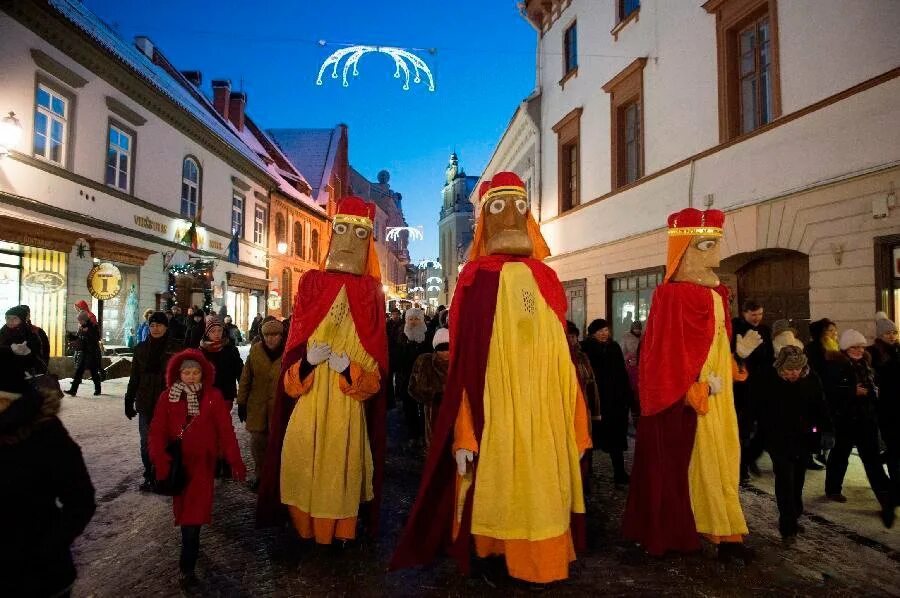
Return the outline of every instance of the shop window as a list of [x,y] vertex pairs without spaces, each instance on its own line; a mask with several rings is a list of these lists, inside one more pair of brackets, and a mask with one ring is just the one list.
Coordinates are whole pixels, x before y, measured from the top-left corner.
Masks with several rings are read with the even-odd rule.
[[243,238],[245,197],[237,192],[233,193],[232,210],[231,225],[232,235],[236,235],[240,238]]
[[109,126],[108,143],[105,176],[105,184],[114,187],[126,192],[131,192],[133,175],[134,136],[133,132],[111,122]]
[[261,245],[265,244],[266,236],[266,209],[257,205],[255,208],[254,229],[254,243]]
[[319,252],[319,234],[318,230],[313,229],[311,233],[310,238],[310,256],[312,261],[317,263],[320,261]]
[[300,221],[295,221],[293,224],[293,236],[294,254],[302,259],[305,258],[304,245],[303,223]]
[[36,90],[34,122],[33,149],[34,155],[60,165],[65,165],[67,157],[71,99],[66,95],[44,83],[38,83]]
[[190,156],[183,159],[181,194],[181,205],[180,212],[182,216],[188,219],[194,219],[199,211],[200,202],[201,180],[201,173],[198,161]]
[[651,269],[618,274],[607,278],[608,316],[613,336],[616,341],[621,341],[623,335],[628,332],[632,323],[636,321],[645,322],[649,314],[653,292],[657,286],[663,282],[664,274],[664,269],[660,267]]

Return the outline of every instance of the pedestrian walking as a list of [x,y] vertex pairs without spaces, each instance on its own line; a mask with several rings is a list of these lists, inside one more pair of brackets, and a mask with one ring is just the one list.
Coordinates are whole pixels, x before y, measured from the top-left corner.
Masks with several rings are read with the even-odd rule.
[[212,365],[199,350],[187,349],[171,357],[167,369],[167,388],[158,398],[150,430],[149,451],[158,481],[167,480],[174,461],[169,446],[177,439],[180,443],[181,463],[186,474],[186,485],[173,499],[174,524],[181,527],[182,546],[179,564],[183,583],[190,584],[196,581],[195,568],[199,553],[201,525],[210,524],[215,484],[215,466],[218,455],[224,455],[230,466],[236,480],[244,481],[246,473],[229,413],[221,393],[213,384],[215,373]]
[[[837,328],[835,323],[826,317],[810,323],[809,328],[811,339],[804,347],[804,351],[808,359],[808,364],[812,371],[816,373],[824,386],[828,375],[827,368],[828,354],[838,354],[840,350],[837,338]],[[807,468],[815,470],[827,463],[827,450],[820,439],[819,445],[815,446]]]
[[765,439],[765,447],[771,456],[775,478],[775,491],[779,514],[779,530],[783,539],[791,541],[800,530],[797,521],[803,511],[802,496],[811,442],[818,442],[819,432],[824,431],[830,433],[831,427],[824,401],[824,392],[818,376],[810,370],[807,358],[801,349],[793,345],[787,345],[780,350],[772,370],[761,384],[762,391],[759,406],[758,420]]
[[214,386],[220,391],[228,409],[230,413],[237,395],[237,384],[241,377],[243,362],[236,347],[224,333],[224,327],[222,321],[216,316],[207,316],[205,334],[200,344],[200,348],[204,356],[213,366],[215,370]]
[[424,319],[424,311],[419,308],[408,308],[405,314],[405,323],[397,341],[396,352],[395,379],[396,395],[400,402],[403,410],[407,433],[407,448],[415,450],[424,446],[424,415],[422,407],[409,393],[409,382],[416,359],[421,355],[431,350],[431,346],[426,342],[427,328]]
[[[601,417],[600,396],[593,368],[587,355],[582,351],[579,341],[580,331],[574,323],[567,320],[566,324],[567,332],[567,339],[572,360],[575,366],[576,374],[592,425],[600,423]],[[593,450],[588,450],[580,460],[581,466],[582,487],[586,498],[590,493],[593,468]]]
[[[150,337],[149,324],[149,317],[154,314],[154,310],[149,308],[143,312],[143,319],[136,332],[137,342],[140,343],[145,341]],[[168,331],[168,322],[167,320],[166,325]],[[165,318],[165,313],[161,312],[163,315]]]
[[888,474],[892,484],[893,501],[895,506],[900,502],[900,344],[897,326],[882,311],[876,316],[876,337],[872,346],[868,350],[873,362],[879,393],[877,405],[877,416],[882,439],[887,447],[886,460]]
[[181,342],[170,334],[168,327],[168,319],[164,312],[153,312],[148,319],[148,338],[135,346],[130,376],[124,400],[125,414],[129,420],[137,416],[140,442],[140,453],[143,466],[143,481],[139,488],[142,492],[153,490],[155,480],[148,450],[148,436],[157,400],[167,386],[166,375],[166,368],[171,357],[182,349]]
[[835,444],[829,455],[826,470],[825,490],[827,498],[837,502],[846,503],[847,499],[842,493],[842,486],[852,448],[856,446],[860,459],[863,463],[869,483],[881,506],[881,515],[885,527],[891,527],[894,520],[894,504],[890,492],[890,481],[881,462],[878,440],[877,405],[878,391],[875,381],[875,374],[865,349],[867,344],[865,337],[856,330],[848,329],[841,334],[839,343],[841,351],[830,360],[826,394],[834,421]]
[[20,305],[9,309],[5,315],[5,324],[0,330],[0,360],[8,360],[15,369],[17,378],[24,378],[26,374],[34,375],[46,372],[47,367],[46,362],[42,360],[43,346],[41,341],[28,322],[28,312],[25,306]]
[[628,484],[630,479],[624,464],[624,451],[628,449],[627,435],[629,411],[633,400],[633,396],[622,350],[618,343],[612,340],[608,322],[604,319],[594,319],[588,327],[588,334],[580,346],[590,361],[599,392],[600,402],[600,420],[592,420],[594,450],[602,450],[610,455],[614,471],[614,483],[618,485]]
[[73,441],[58,417],[62,394],[56,381],[47,376],[42,377],[43,385],[33,385],[18,377],[16,365],[7,359],[0,359],[0,507],[0,590],[5,597],[32,596],[38,597],[69,596],[77,574],[70,548],[72,543],[83,531],[95,513],[95,493],[79,446]]
[[434,353],[425,353],[418,356],[415,362],[410,376],[408,392],[413,399],[422,405],[424,413],[424,438],[426,449],[430,446],[431,436],[444,393],[449,362],[449,331],[445,328],[440,328],[435,331],[432,341]]
[[82,309],[77,316],[78,325],[77,338],[78,351],[75,364],[76,368],[70,388],[66,393],[72,396],[76,395],[86,370],[90,370],[94,388],[94,396],[99,396],[101,392],[101,364],[102,358],[100,344],[100,329],[88,311]]
[[261,340],[261,326],[264,320],[263,316],[257,313],[252,322],[248,334],[250,344]]
[[233,320],[231,316],[224,316],[223,321],[224,333],[236,347],[241,345],[243,342],[243,336],[239,328],[233,324]]
[[[622,337],[622,349],[625,361],[626,368],[633,397],[633,406],[639,408],[639,353],[641,337],[643,330],[643,324],[640,320],[632,322],[628,332]],[[640,415],[636,411],[635,416]]]
[[[205,314],[200,308],[194,308],[189,324],[183,336],[185,348],[199,348],[206,331]],[[173,333],[177,339],[177,334]]]
[[237,396],[238,413],[239,419],[245,426],[251,437],[250,447],[255,466],[255,477],[251,484],[251,489],[256,490],[259,485],[264,467],[265,454],[268,442],[269,423],[280,378],[285,339],[282,324],[273,317],[269,317],[260,327],[262,340],[252,344],[247,361],[242,370]]

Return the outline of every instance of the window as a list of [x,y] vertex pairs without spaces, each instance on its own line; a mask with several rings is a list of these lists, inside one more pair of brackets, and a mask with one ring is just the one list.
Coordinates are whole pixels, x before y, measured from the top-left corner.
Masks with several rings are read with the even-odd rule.
[[265,208],[258,206],[255,207],[254,232],[254,243],[261,245],[265,243],[266,237],[266,212]]
[[110,122],[109,129],[105,176],[105,183],[126,192],[130,191],[131,187],[133,155],[134,134],[115,124]]
[[567,28],[564,34],[564,74],[568,74],[576,70],[578,66],[577,53],[577,34],[576,23],[573,24]]
[[615,189],[634,182],[644,176],[643,133],[643,69],[646,63],[646,58],[638,58],[602,87],[610,95],[611,117],[611,188]]
[[559,210],[560,214],[580,204],[580,116],[583,108],[576,108],[554,126],[553,131],[558,135],[558,182]]
[[233,193],[231,228],[232,235],[236,235],[240,238],[243,238],[244,220],[244,215],[245,197],[237,192]]
[[617,21],[623,21],[627,19],[633,14],[637,12],[640,8],[640,0],[617,0]]
[[200,169],[197,161],[191,157],[186,157],[183,161],[181,195],[181,215],[186,218],[191,219],[195,218],[199,209],[200,193]]
[[310,257],[311,261],[318,263],[320,259],[319,256],[319,233],[317,229],[313,229],[310,236]]
[[646,322],[650,309],[652,296],[656,287],[663,282],[664,274],[664,268],[652,268],[654,269],[636,271],[614,275],[607,279],[607,294],[608,300],[607,311],[614,340],[621,342],[623,335],[628,332],[632,323],[636,321]]
[[299,221],[295,221],[293,224],[293,236],[294,254],[302,259],[305,258],[304,249],[304,244],[303,223]]
[[275,235],[277,244],[286,243],[286,223],[285,216],[280,212],[276,214],[275,221]]
[[34,144],[34,155],[61,165],[65,163],[66,159],[68,126],[70,113],[70,100],[43,83],[39,83],[36,92],[33,146]]
[[779,117],[781,113],[780,96],[777,13],[774,0],[709,0],[702,6],[716,17],[717,39],[720,140],[724,142],[755,130]]

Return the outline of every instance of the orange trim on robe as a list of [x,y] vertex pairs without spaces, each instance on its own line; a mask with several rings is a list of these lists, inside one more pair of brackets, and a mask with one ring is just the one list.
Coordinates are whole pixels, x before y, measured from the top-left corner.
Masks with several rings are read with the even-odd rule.
[[733,381],[744,382],[748,379],[749,375],[749,371],[743,368],[737,364],[736,360],[732,359],[732,373]]
[[331,544],[334,538],[341,540],[351,540],[356,538],[357,516],[338,520],[334,519],[313,518],[307,513],[294,506],[289,505],[288,510],[293,524],[299,535],[306,540],[314,538],[318,544]]
[[688,390],[685,397],[685,402],[691,407],[700,415],[705,415],[709,410],[709,400],[710,388],[707,382],[696,382],[691,385]]
[[301,363],[300,360],[288,369],[284,376],[284,389],[286,394],[293,398],[297,398],[306,393],[312,388],[314,377],[314,371],[309,373],[306,378],[301,380],[299,375]]
[[347,383],[343,375],[339,377],[339,385],[341,392],[358,401],[365,401],[375,394],[380,389],[380,376],[377,368],[370,372],[365,370],[360,364],[351,361],[349,368],[352,383]]

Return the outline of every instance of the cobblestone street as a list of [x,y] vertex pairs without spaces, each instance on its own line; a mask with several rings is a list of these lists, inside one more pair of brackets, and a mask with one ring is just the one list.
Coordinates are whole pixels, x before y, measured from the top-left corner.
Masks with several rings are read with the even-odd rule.
[[[690,595],[713,596],[789,595],[900,595],[900,555],[894,550],[839,523],[816,516],[802,520],[806,531],[792,548],[783,547],[776,529],[775,499],[759,487],[741,493],[751,533],[747,543],[758,555],[748,566],[719,564],[710,548],[695,556],[653,559],[619,538],[619,523],[626,493],[613,488],[608,460],[602,455],[595,464],[594,492],[589,504],[590,550],[576,562],[570,579],[547,590],[546,595]],[[387,574],[385,568],[417,489],[421,459],[400,455],[394,442],[390,448],[381,537],[376,544],[362,542],[343,551],[303,544],[288,530],[256,530],[254,524],[255,493],[231,481],[218,485],[212,525],[203,528],[198,573],[201,580],[194,595],[213,596],[305,596],[310,595],[437,596],[525,594],[527,589],[510,581],[491,587],[483,579],[461,579],[446,558],[432,568]],[[82,449],[97,491],[98,513],[74,547],[79,573],[73,596],[173,596],[181,594],[177,570],[179,539],[172,522],[171,501],[165,497],[137,492],[141,476],[136,421],[127,421],[121,410],[125,379],[106,381],[102,397],[65,398],[61,418]],[[250,461],[247,433],[238,428],[245,460]],[[391,413],[391,430],[396,436],[400,418]]]

